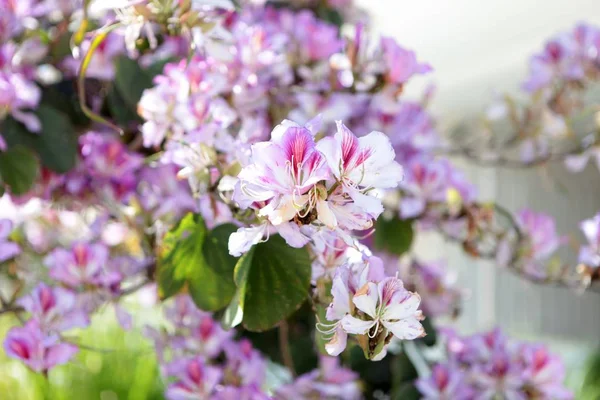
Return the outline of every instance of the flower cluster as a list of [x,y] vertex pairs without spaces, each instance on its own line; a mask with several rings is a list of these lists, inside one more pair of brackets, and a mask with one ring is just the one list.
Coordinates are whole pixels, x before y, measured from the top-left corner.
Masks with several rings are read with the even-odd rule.
[[271,141],[253,144],[251,163],[240,171],[234,199],[243,208],[252,207],[259,217],[264,217],[264,223],[250,228],[242,228],[230,238],[229,246],[231,255],[239,255],[245,252],[271,229],[281,234],[291,247],[303,247],[309,240],[310,234],[315,235],[322,230],[335,232],[349,244],[351,231],[371,229],[373,219],[377,218],[383,210],[381,200],[371,194],[380,189],[394,188],[402,178],[402,168],[394,161],[395,155],[388,138],[381,132],[373,132],[359,139],[342,123],[338,121],[336,134],[332,137],[327,137],[315,143],[314,137],[319,127],[313,122],[303,127],[287,120],[273,130]]
[[468,337],[461,337],[452,332],[448,332],[446,347],[448,362],[434,366],[431,375],[427,378],[420,378],[415,384],[425,399],[449,399],[508,398],[520,399],[533,398],[573,399],[573,394],[562,385],[566,374],[564,366],[559,358],[548,351],[546,347],[533,343],[510,341],[498,328],[493,331]]
[[387,353],[387,347],[393,337],[403,340],[412,340],[426,335],[424,329],[420,322],[423,318],[422,312],[418,309],[421,301],[420,296],[405,289],[401,280],[396,277],[385,276],[382,259],[371,257],[361,263],[341,266],[337,271],[333,281],[332,292],[333,300],[327,309],[326,318],[334,323],[319,323],[317,327],[322,333],[332,335],[325,348],[330,355],[338,356],[345,348],[348,334],[357,335],[357,340],[368,359],[381,360]]
[[[170,400],[193,398],[202,398],[218,400],[237,399],[259,400],[272,398],[267,394],[272,390],[267,387],[266,376],[267,360],[254,348],[248,339],[234,339],[234,331],[224,331],[218,322],[208,313],[198,310],[191,300],[189,296],[181,295],[174,299],[174,305],[164,313],[172,326],[170,330],[147,327],[146,334],[154,341],[161,366],[161,373],[169,383],[165,396]],[[337,359],[322,356],[319,369],[298,377],[295,381],[276,390],[275,399],[304,398],[317,395],[321,398],[348,398],[357,399],[361,398],[356,374],[340,366]]]

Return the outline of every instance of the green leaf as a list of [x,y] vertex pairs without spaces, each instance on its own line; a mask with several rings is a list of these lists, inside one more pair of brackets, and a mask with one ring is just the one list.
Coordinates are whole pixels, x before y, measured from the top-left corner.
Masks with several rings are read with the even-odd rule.
[[304,248],[298,249],[288,246],[284,239],[279,236],[273,236],[266,242],[257,244],[247,253],[238,260],[234,273],[234,277],[238,290],[239,305],[243,311],[243,324],[249,331],[262,331],[270,329],[296,311],[307,298],[310,281],[311,266],[308,251]]
[[69,119],[64,114],[49,106],[42,104],[35,113],[41,121],[41,132],[37,133],[31,133],[21,124],[12,118],[8,118],[5,122],[2,129],[2,133],[7,143],[9,148],[19,145],[23,145],[33,150],[38,154],[43,165],[52,170],[59,173],[65,173],[75,166],[77,157],[78,147],[76,135]]
[[124,56],[120,56],[116,62],[116,69],[115,84],[120,94],[129,107],[135,110],[144,90],[153,86],[153,82],[152,82],[155,71],[150,71],[142,68],[137,61],[132,60]]
[[233,279],[233,274],[236,263],[236,259],[228,254],[228,236],[238,228],[231,224],[220,225],[208,233],[200,215],[189,213],[180,222],[177,226],[165,235],[158,266],[157,276],[159,296],[164,299],[175,295],[187,285],[188,292],[199,308],[208,311],[216,311],[221,309],[231,302],[236,289]]
[[190,295],[198,307],[207,311],[216,311],[221,309],[231,302],[236,290],[235,284],[233,280],[233,274],[237,259],[230,255],[228,251],[228,241],[230,234],[236,231],[237,227],[232,224],[225,224],[217,227],[207,234],[202,247],[203,263],[200,263],[198,268],[193,268],[190,272],[190,276],[188,282]]
[[402,400],[406,399],[407,400],[418,399],[421,397],[418,391],[414,385],[415,380],[418,378],[418,372],[404,351],[393,358],[391,366],[392,370],[392,384],[393,388],[392,393],[392,399]]
[[0,152],[0,175],[1,179],[6,185],[10,187],[11,192],[16,195],[20,195],[25,193],[31,188],[39,174],[39,162],[36,156],[31,151],[24,147],[19,145],[10,149],[5,152]]
[[203,221],[198,222],[199,216],[189,213],[181,220],[177,226],[166,234],[163,240],[163,244],[157,270],[157,279],[159,296],[163,299],[173,296],[180,291],[186,282],[194,265],[200,263],[204,263],[204,259],[201,251],[206,231]]
[[375,223],[374,246],[377,250],[385,251],[392,254],[401,255],[409,251],[412,243],[414,234],[413,229],[413,220],[402,220],[397,217],[387,220],[382,217]]

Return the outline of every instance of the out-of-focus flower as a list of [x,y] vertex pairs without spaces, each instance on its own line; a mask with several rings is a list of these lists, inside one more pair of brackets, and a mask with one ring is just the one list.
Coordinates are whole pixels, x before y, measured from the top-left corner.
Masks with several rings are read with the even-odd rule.
[[579,254],[579,262],[594,267],[600,266],[600,214],[598,214],[590,219],[585,220],[580,223],[580,227],[584,234],[589,244],[581,247]]
[[466,381],[462,372],[458,369],[448,365],[441,364],[437,364],[432,367],[431,374],[428,378],[419,378],[416,382],[416,387],[426,400],[442,400],[469,399],[473,398],[472,389]]
[[467,337],[461,337],[449,330],[445,330],[446,348],[448,359],[447,363],[435,366],[429,379],[420,379],[417,383],[417,388],[427,399],[442,398],[458,398],[473,399],[498,397],[514,399],[547,398],[566,400],[572,399],[573,395],[563,384],[565,377],[565,369],[559,358],[552,354],[542,345],[531,343],[510,341],[498,328],[493,330]]
[[168,375],[176,377],[177,381],[168,387],[165,394],[167,399],[172,400],[186,400],[194,398],[210,398],[223,373],[217,368],[206,365],[203,357],[193,357],[195,358],[174,361],[167,367]]
[[11,220],[5,219],[0,219],[0,263],[10,259],[20,254],[21,250],[20,246],[16,243],[9,241],[9,236],[13,228],[13,224]]
[[382,37],[381,42],[385,63],[387,69],[385,75],[387,81],[394,84],[404,84],[411,76],[418,74],[422,74],[432,71],[431,65],[417,62],[416,55],[413,51],[407,50],[398,45],[396,41],[390,37]]
[[517,250],[519,255],[524,263],[524,268],[526,273],[534,278],[542,279],[546,276],[546,272],[544,268],[543,261],[547,260],[558,248],[565,240],[557,234],[554,220],[551,216],[541,213],[537,213],[528,209],[524,209],[517,213],[516,218],[517,223],[522,232],[525,236],[526,240],[525,246]]
[[28,296],[20,299],[18,303],[27,311],[31,314],[31,318],[37,320],[41,328],[47,332],[59,332],[79,327],[80,328],[89,325],[89,317],[82,310],[77,307],[75,294],[69,290],[63,288],[57,287],[52,288],[41,282]]
[[4,344],[4,350],[9,357],[15,358],[20,360],[31,369],[36,372],[45,372],[58,365],[64,364],[70,360],[78,351],[77,347],[68,343],[60,343],[57,335],[46,335],[41,329],[38,321],[32,319],[23,327],[13,327],[7,334]]
[[404,281],[415,291],[421,296],[423,313],[428,317],[435,317],[443,315],[454,315],[458,309],[461,297],[461,293],[454,285],[454,280],[447,270],[444,262],[440,260],[436,262],[416,263],[411,264],[407,274],[402,276]]
[[58,248],[52,251],[44,260],[44,264],[50,269],[49,272],[50,277],[72,288],[76,289],[83,285],[91,285],[108,287],[115,283],[118,283],[122,278],[121,274],[109,268],[108,256],[109,256],[107,247],[101,244],[90,244],[82,242],[74,244],[70,249]]
[[341,366],[338,358],[332,357],[320,356],[320,368],[300,376],[291,384],[281,387],[276,391],[275,398],[279,400],[289,400],[315,398],[329,400],[339,399],[352,400],[358,400],[363,398],[358,383],[358,375],[354,372]]

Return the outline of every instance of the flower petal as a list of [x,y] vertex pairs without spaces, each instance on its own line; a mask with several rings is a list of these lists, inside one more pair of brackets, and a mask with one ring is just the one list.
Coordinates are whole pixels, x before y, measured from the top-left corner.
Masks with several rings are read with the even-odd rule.
[[342,328],[348,333],[353,334],[366,334],[375,324],[377,322],[372,320],[368,321],[361,320],[350,315],[346,315],[341,321]]

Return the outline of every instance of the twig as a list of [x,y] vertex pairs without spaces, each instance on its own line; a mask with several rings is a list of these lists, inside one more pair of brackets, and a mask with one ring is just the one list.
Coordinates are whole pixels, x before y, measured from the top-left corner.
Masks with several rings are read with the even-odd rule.
[[279,338],[279,343],[280,351],[284,364],[295,378],[296,374],[293,359],[289,345],[289,327],[287,321],[284,320],[280,323],[278,328]]

